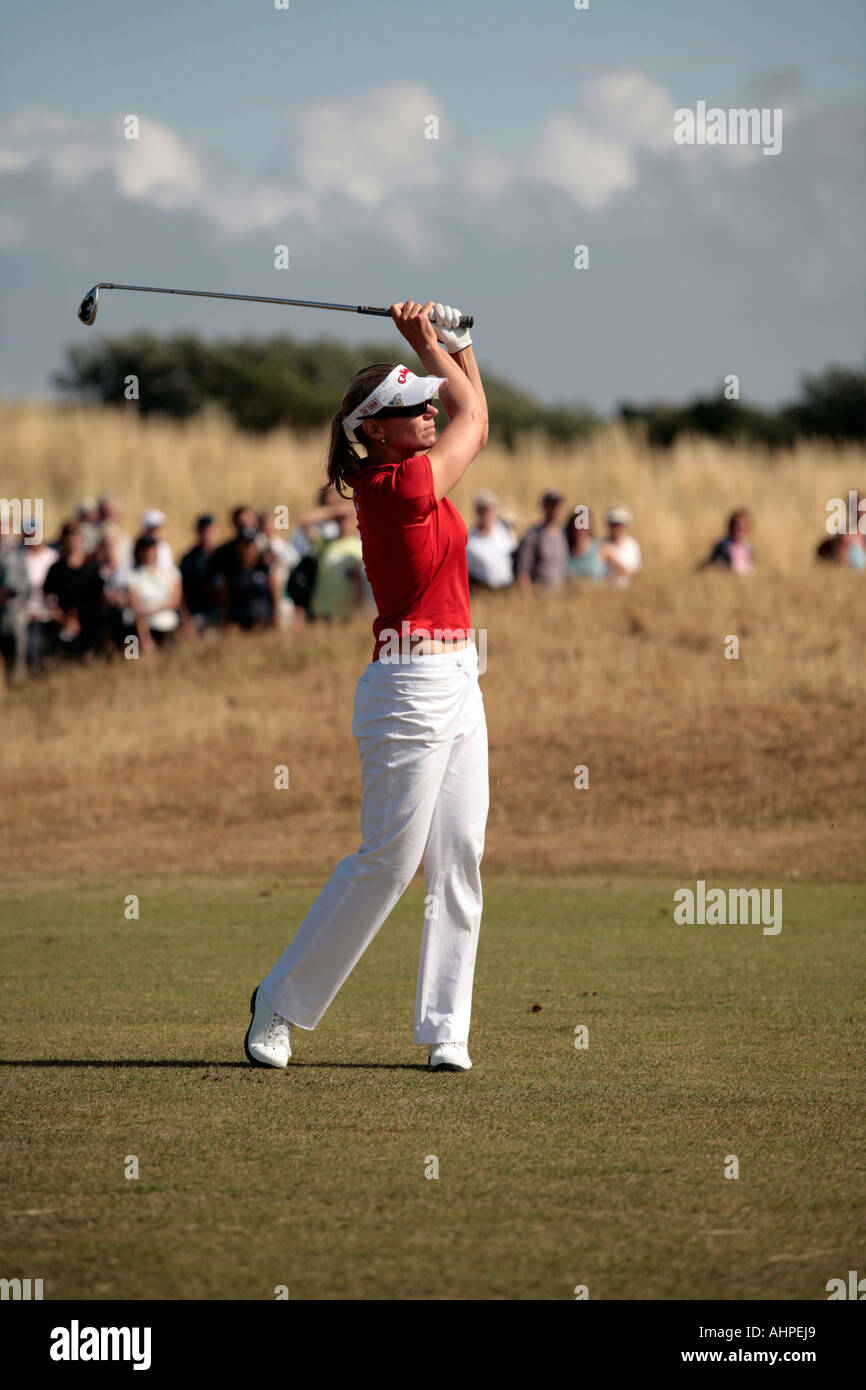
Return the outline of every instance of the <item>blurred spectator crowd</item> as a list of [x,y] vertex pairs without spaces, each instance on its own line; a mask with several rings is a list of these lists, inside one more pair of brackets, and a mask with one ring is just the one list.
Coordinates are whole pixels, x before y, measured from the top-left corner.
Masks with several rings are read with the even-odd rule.
[[[190,547],[177,559],[164,534],[166,516],[158,509],[145,510],[135,539],[125,530],[122,503],[115,494],[82,501],[51,543],[40,537],[0,535],[0,648],[8,676],[17,681],[68,660],[115,652],[148,654],[183,637],[201,639],[225,627],[299,629],[312,622],[344,622],[360,611],[375,613],[375,602],[365,574],[353,502],[338,498],[327,486],[319,491],[316,506],[300,517],[291,531],[278,529],[274,515],[240,504],[229,514],[227,535],[221,538],[216,518],[206,513],[195,518]],[[468,530],[467,565],[470,591],[516,589],[525,597],[587,583],[628,587],[642,567],[641,546],[631,533],[632,515],[623,505],[607,509],[603,531],[597,533],[588,507],[576,504],[566,519],[564,494],[552,488],[541,496],[539,519],[519,537],[515,518],[488,489],[474,498],[474,525]],[[741,509],[731,514],[726,531],[698,567],[719,567],[742,576],[754,572],[750,513]],[[866,571],[866,539],[857,529],[822,539],[815,553],[824,562]]]
[[230,513],[228,535],[221,539],[215,517],[204,513],[195,519],[190,547],[177,558],[163,532],[167,517],[158,509],[145,510],[135,539],[124,528],[122,503],[114,494],[83,500],[52,542],[33,536],[0,538],[0,642],[7,671],[15,679],[70,658],[79,660],[96,653],[124,652],[149,653],[184,636],[196,638],[230,625],[245,630],[266,627],[291,628],[308,622],[347,619],[360,608],[375,606],[364,572],[353,504],[344,500],[324,502],[301,517],[290,534],[280,533],[272,515],[241,504]]
[[564,522],[564,496],[559,490],[549,489],[540,500],[540,518],[518,539],[514,516],[504,511],[494,492],[484,490],[475,497],[475,524],[467,536],[467,565],[471,589],[501,589],[515,584],[527,596],[542,590],[562,589],[575,581],[610,582],[624,588],[643,566],[640,545],[629,532],[633,517],[625,507],[612,507],[606,514],[606,535],[596,537],[589,508],[577,504]]

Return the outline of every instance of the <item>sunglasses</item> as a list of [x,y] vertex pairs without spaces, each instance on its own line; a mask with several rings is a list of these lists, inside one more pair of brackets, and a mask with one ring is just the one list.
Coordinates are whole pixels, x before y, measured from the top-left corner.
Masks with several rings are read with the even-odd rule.
[[418,418],[426,412],[431,402],[427,400],[409,406],[384,408],[376,412],[374,419],[407,418]]

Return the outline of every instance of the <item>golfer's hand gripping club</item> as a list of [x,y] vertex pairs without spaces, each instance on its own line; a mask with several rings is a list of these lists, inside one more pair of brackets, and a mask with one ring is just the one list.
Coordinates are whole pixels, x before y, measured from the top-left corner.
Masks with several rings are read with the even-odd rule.
[[459,310],[437,302],[434,307],[432,317],[437,330],[437,337],[452,356],[473,344],[468,326],[464,326],[464,320]]
[[390,312],[396,327],[419,357],[427,350],[440,347],[437,336],[439,331],[435,325],[435,312],[432,300],[425,303],[409,300],[392,304]]

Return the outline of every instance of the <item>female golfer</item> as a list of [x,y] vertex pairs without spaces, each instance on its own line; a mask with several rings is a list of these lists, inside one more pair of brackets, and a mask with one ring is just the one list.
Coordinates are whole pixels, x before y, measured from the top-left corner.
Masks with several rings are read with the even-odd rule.
[[[455,328],[460,312],[447,306],[406,302],[391,305],[392,318],[429,375],[418,378],[402,364],[379,364],[362,369],[350,383],[331,427],[327,476],[341,495],[352,488],[367,575],[377,605],[373,657],[356,685],[352,731],[358,743],[362,769],[361,844],[357,852],[342,859],[301,923],[291,943],[253,994],[244,1051],[253,1064],[284,1068],[291,1057],[291,1028],[313,1029],[415,875],[422,856],[427,891],[415,1011],[414,1041],[428,1046],[429,1068],[461,1072],[471,1068],[468,1047],[473,979],[482,908],[480,870],[489,800],[486,718],[478,678],[478,653],[471,633],[464,521],[447,496],[487,441],[487,406],[468,331]],[[437,440],[433,397],[439,395],[449,421]]]

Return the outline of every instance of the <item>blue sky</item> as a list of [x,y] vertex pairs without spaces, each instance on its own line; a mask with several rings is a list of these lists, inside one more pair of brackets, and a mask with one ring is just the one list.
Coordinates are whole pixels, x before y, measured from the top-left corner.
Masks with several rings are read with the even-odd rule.
[[[552,400],[581,401],[606,411],[623,399],[681,399],[739,374],[743,399],[770,404],[794,396],[802,372],[862,360],[866,294],[862,250],[866,189],[866,9],[854,0],[734,0],[724,6],[705,0],[591,0],[587,12],[564,0],[525,4],[295,1],[279,12],[271,0],[37,4],[7,0],[0,23],[0,312],[0,392],[45,391],[69,344],[145,327],[164,332],[195,326],[207,337],[282,331],[370,339],[370,319],[117,294],[107,297],[93,331],[77,324],[74,307],[94,279],[107,279],[380,304],[406,296],[440,298],[475,313],[478,359]],[[673,110],[702,101],[725,108],[746,104],[783,109],[783,149],[773,158],[757,149],[673,146]],[[123,140],[121,119],[132,112],[142,121],[139,142]],[[574,270],[573,247],[590,246],[590,269]],[[289,270],[273,269],[274,246],[290,249]],[[440,119],[440,139],[424,140],[424,117]]]

